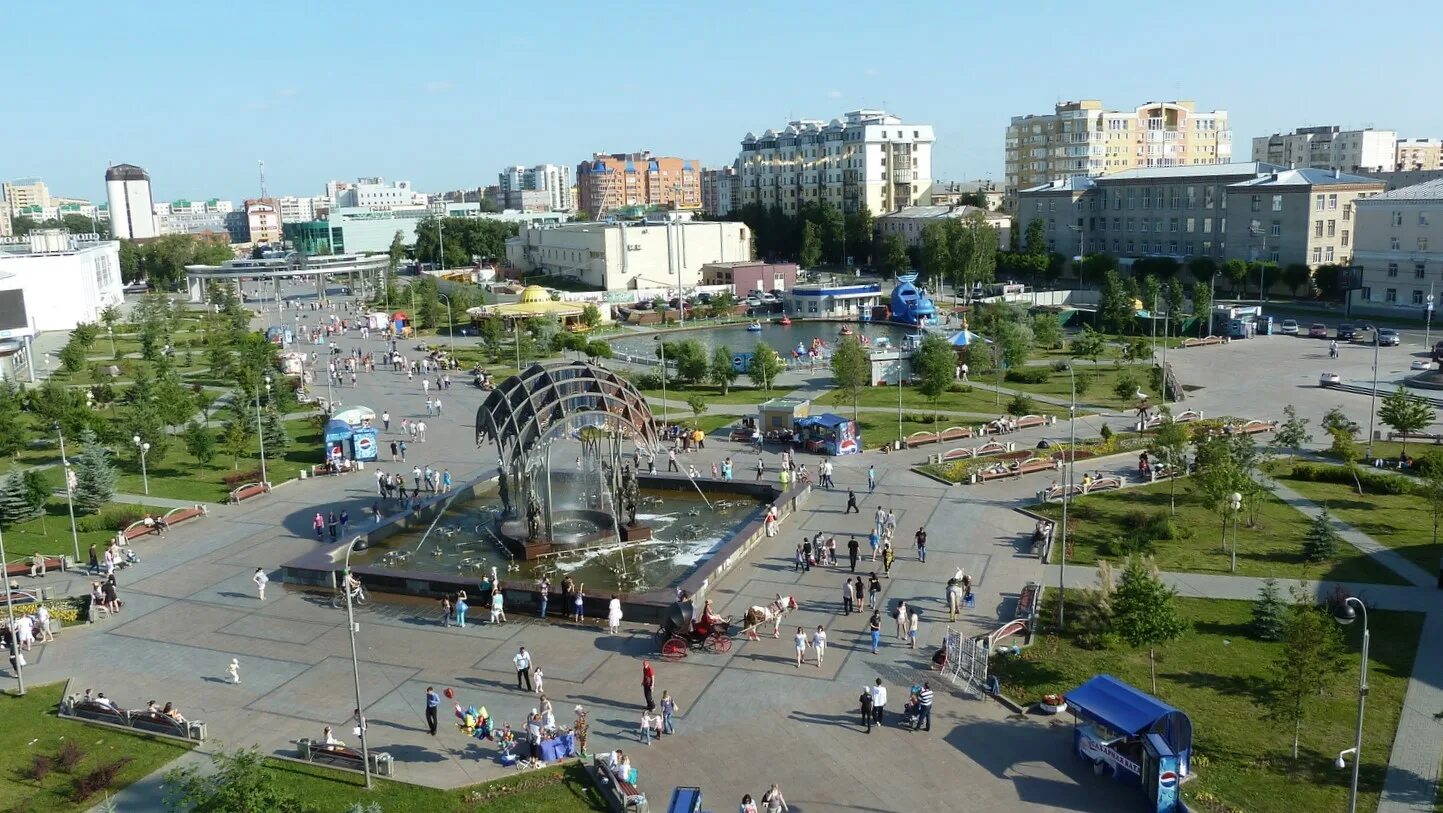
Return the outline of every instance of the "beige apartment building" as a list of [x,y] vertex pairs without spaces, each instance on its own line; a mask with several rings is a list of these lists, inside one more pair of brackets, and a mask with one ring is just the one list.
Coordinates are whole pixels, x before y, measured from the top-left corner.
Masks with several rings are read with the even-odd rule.
[[1443,139],[1414,138],[1410,139],[1398,139],[1395,146],[1395,170],[1400,171],[1432,171],[1443,170]]
[[0,197],[3,197],[4,207],[12,214],[18,213],[23,208],[37,206],[44,208],[51,206],[51,197],[47,187],[43,180],[36,178],[27,178],[0,183]]
[[1420,316],[1429,303],[1429,297],[1443,296],[1443,178],[1381,194],[1356,202],[1356,244],[1352,262],[1361,269],[1361,288],[1350,292],[1351,306],[1362,312],[1379,313],[1403,311],[1410,316]]
[[1290,133],[1256,137],[1252,141],[1252,160],[1283,166],[1336,170],[1351,173],[1362,173],[1386,171],[1392,168],[1395,160],[1396,131],[1367,129],[1345,130],[1338,126],[1301,127]]
[[1308,168],[1279,170],[1228,186],[1229,206],[1233,214],[1227,231],[1231,248],[1226,257],[1248,260],[1270,260],[1282,266],[1299,263],[1314,267],[1326,264],[1350,264],[1355,245],[1356,222],[1353,214],[1358,200],[1383,193],[1384,183],[1376,179],[1330,170]]
[[577,204],[580,210],[597,220],[612,211],[633,207],[663,206],[668,208],[694,210],[702,206],[700,161],[675,157],[653,156],[648,150],[637,153],[595,154],[591,159],[578,164],[576,172]]
[[1105,110],[1098,99],[1059,103],[1052,114],[1014,116],[1006,130],[1004,194],[1008,207],[1015,207],[1019,191],[1071,176],[1093,177],[1135,168],[1158,168],[1230,163],[1232,152],[1232,136],[1226,111],[1198,112],[1194,101],[1149,102],[1131,110]]

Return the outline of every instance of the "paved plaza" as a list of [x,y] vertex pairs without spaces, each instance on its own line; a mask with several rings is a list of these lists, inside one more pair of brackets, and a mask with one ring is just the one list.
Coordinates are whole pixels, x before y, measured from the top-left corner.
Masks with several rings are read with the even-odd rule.
[[[796,597],[801,608],[784,620],[782,639],[741,640],[725,656],[696,653],[677,663],[659,662],[651,627],[627,623],[618,637],[594,623],[579,625],[517,615],[501,626],[443,627],[434,602],[387,597],[358,612],[361,680],[370,723],[369,747],[393,754],[398,779],[450,788],[503,776],[493,749],[450,728],[445,708],[440,736],[429,737],[423,720],[424,689],[452,687],[463,704],[488,707],[498,722],[520,723],[536,696],[517,690],[511,656],[524,644],[544,671],[546,692],[564,724],[577,703],[592,710],[593,750],[620,746],[633,754],[642,786],[660,808],[674,785],[699,785],[718,812],[778,781],[795,811],[1108,811],[1132,808],[1137,791],[1097,779],[1071,752],[1071,720],[1014,715],[996,702],[965,697],[931,675],[937,698],[931,733],[902,730],[897,721],[909,684],[928,677],[928,659],[948,628],[941,595],[946,580],[959,566],[973,575],[978,601],[958,625],[969,635],[988,631],[1011,616],[1019,590],[1031,579],[1056,584],[1059,573],[1024,554],[1032,520],[1015,511],[1046,483],[1044,476],[975,488],[946,486],[908,471],[926,455],[926,449],[838,459],[835,492],[820,491],[711,592],[719,613],[735,615],[780,593]],[[257,744],[265,752],[292,753],[294,741],[332,724],[347,742],[354,700],[345,613],[329,607],[330,594],[272,582],[265,602],[257,600],[250,576],[257,566],[271,570],[315,545],[309,519],[318,510],[342,510],[360,518],[374,500],[374,478],[367,473],[294,482],[240,506],[213,506],[211,516],[138,543],[144,562],[120,574],[121,614],[62,632],[55,643],[36,648],[25,677],[32,683],[71,679],[136,708],[151,699],[175,702],[188,717],[208,723],[207,751]],[[1328,360],[1326,342],[1274,337],[1168,354],[1184,384],[1199,386],[1185,405],[1211,414],[1276,419],[1289,401],[1313,422],[1335,404],[1366,426],[1367,398],[1317,389],[1317,375],[1325,368],[1352,380],[1371,378],[1372,352],[1348,347],[1339,361]],[[909,650],[884,620],[884,647],[871,655],[862,614],[842,615],[840,590],[846,573],[845,538],[855,533],[863,544],[877,505],[897,512],[898,562],[883,586],[886,605],[903,598],[922,612],[921,643]],[[1398,801],[1419,797],[1438,776],[1440,730],[1431,715],[1443,708],[1443,656],[1431,646],[1420,653],[1393,761],[1402,770],[1388,779],[1387,813],[1430,809]],[[457,483],[495,469],[494,450],[475,447],[472,421],[483,395],[456,376],[457,385],[443,394],[445,417],[428,418],[428,441],[411,445],[407,462],[450,469]],[[421,384],[379,367],[336,395],[343,403],[390,410],[393,423],[425,414]],[[638,743],[642,662],[651,659],[657,671],[656,691],[669,690],[680,705],[676,734],[648,746]],[[1408,572],[1416,587],[1373,588],[1379,605],[1430,612],[1423,640],[1443,635],[1443,607],[1425,572]],[[793,546],[816,533],[838,536],[842,567],[795,571]],[[1168,576],[1184,594],[1252,597],[1256,579],[1190,575]],[[888,724],[868,734],[858,723],[857,696],[879,676],[889,688]],[[789,632],[820,624],[829,632],[826,666],[795,666]],[[755,458],[735,444],[710,439],[699,466],[732,454],[742,473]],[[155,776],[121,795],[122,811],[154,798]],[[1022,447],[1067,433],[1062,423],[1009,437]],[[917,561],[911,535],[920,525],[929,529],[928,562]],[[1132,416],[1112,413],[1087,418],[1089,435],[1106,422],[1121,429]],[[241,685],[225,683],[224,668],[233,656],[241,661]],[[1387,369],[1407,369],[1407,348],[1390,348]],[[858,491],[861,514],[843,515],[847,487]],[[383,342],[347,338],[339,346],[379,351]],[[1091,568],[1073,568],[1068,582],[1091,582]],[[865,487],[869,463],[880,473],[875,493]],[[882,568],[862,558],[858,573]]]

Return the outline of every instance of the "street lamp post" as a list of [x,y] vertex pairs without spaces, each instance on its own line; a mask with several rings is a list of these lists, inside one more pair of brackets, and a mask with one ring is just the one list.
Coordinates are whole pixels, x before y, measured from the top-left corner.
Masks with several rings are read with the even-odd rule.
[[1345,755],[1351,752],[1354,761],[1351,780],[1348,813],[1356,813],[1365,705],[1368,689],[1367,675],[1370,637],[1366,606],[1357,598],[1349,595],[1334,613],[1334,619],[1341,624],[1351,624],[1361,612],[1363,624],[1355,742],[1353,747],[1340,753],[1336,763],[1340,768],[1345,766]]
[[1260,277],[1260,287],[1259,294],[1260,302],[1266,303],[1266,269],[1267,255],[1266,248],[1267,232],[1260,225],[1249,228],[1249,230],[1252,235],[1260,238],[1262,247],[1258,262]]
[[356,636],[357,626],[354,620],[349,562],[350,557],[360,539],[358,536],[348,544],[343,566],[343,577],[341,588],[345,595],[349,636],[352,659],[358,730],[363,760],[363,770],[365,778],[365,785],[368,790],[372,789],[372,780],[367,741],[367,727],[365,719],[360,680]]
[[146,457],[152,445],[147,442],[143,442],[140,436],[137,434],[133,436],[133,443],[138,449],[140,454],[142,469],[144,493],[148,496],[148,475],[146,463]]
[[74,474],[71,469],[65,450],[65,443],[61,426],[57,422],[53,427],[58,434],[62,465],[64,469],[70,523],[74,548],[75,563],[79,567],[80,559],[80,553],[78,545],[78,534],[75,519],[73,502],[74,486]]
[[1066,540],[1067,524],[1073,473],[1075,469],[1075,426],[1076,404],[1075,373],[1074,364],[1068,363],[1071,385],[1071,400],[1069,406],[1069,443],[1066,461],[1067,467],[1063,474],[1063,490],[1061,524],[1058,536],[1060,542],[1059,557],[1058,627],[1063,628],[1065,616],[1065,572],[1067,553]]
[[443,228],[444,211],[442,216],[438,216],[437,221],[438,249],[438,260],[439,270],[445,271],[444,260],[444,247]]
[[899,353],[897,361],[897,382],[898,404],[897,418],[898,422],[898,448],[902,448],[904,439],[903,430],[903,373],[902,360]]
[[1242,504],[1242,495],[1238,492],[1234,492],[1230,495],[1229,502],[1234,514],[1232,546],[1230,568],[1230,572],[1235,572],[1236,568],[1237,540],[1238,527],[1240,516],[1240,511]]
[[1370,395],[1370,409],[1368,435],[1366,454],[1367,458],[1371,459],[1373,455],[1374,425],[1376,409],[1379,363],[1379,348],[1378,331],[1374,329],[1373,333],[1375,352],[1372,369],[1374,373]]
[[[7,575],[4,579],[6,604],[10,632],[10,655],[17,681],[17,695],[25,695],[25,688],[23,674],[23,668],[20,662],[21,658],[18,646],[18,636],[14,632],[16,626],[14,612],[14,600],[11,594],[10,580]],[[3,532],[0,532],[0,562],[5,561],[5,552],[3,538]]]
[[452,309],[451,300],[448,296],[438,291],[438,297],[444,299],[447,305],[449,346],[453,356],[455,351],[454,344],[454,333],[455,329]]
[[665,354],[665,344],[661,336],[655,336],[653,341],[657,341],[660,349],[661,371],[661,379],[663,398],[662,405],[664,425],[669,425],[668,409],[667,404],[667,370]]
[[1431,353],[1432,349],[1431,342],[1431,315],[1433,311],[1435,298],[1433,292],[1433,284],[1430,282],[1430,291],[1425,300],[1426,304],[1425,313],[1425,352]]
[[117,355],[115,342],[114,340],[113,325],[107,325],[107,329],[111,345],[112,345],[112,355],[113,357]]
[[[260,391],[258,386],[255,400],[256,408],[257,431],[260,453],[260,459],[262,482],[268,482],[265,458],[266,460],[262,422]],[[271,390],[272,378],[268,374],[264,379],[265,388],[268,398]],[[330,378],[328,373],[328,393],[330,385]]]

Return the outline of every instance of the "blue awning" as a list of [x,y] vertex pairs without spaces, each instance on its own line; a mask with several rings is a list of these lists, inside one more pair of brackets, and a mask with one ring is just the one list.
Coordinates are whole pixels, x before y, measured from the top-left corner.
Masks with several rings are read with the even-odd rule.
[[850,419],[831,413],[823,413],[825,414],[811,416],[797,420],[794,424],[799,427],[818,426],[829,428],[834,428],[849,423]]
[[963,329],[949,338],[949,342],[955,347],[965,347],[975,343],[979,340],[986,344],[992,344],[991,340],[985,338],[968,330]]
[[1065,699],[1077,714],[1129,735],[1135,736],[1152,728],[1155,722],[1177,710],[1155,698],[1105,673],[1096,677],[1066,694]]

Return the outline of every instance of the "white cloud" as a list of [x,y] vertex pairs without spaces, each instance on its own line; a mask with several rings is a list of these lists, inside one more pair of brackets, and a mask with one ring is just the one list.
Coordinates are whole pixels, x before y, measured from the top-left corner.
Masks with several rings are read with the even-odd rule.
[[835,90],[830,90],[827,94],[828,98],[833,99],[840,99],[843,95],[841,91],[833,89]]
[[431,94],[438,94],[448,92],[454,88],[454,84],[450,81],[441,80],[428,82],[423,86],[426,93]]
[[294,88],[283,88],[277,91],[277,95],[281,97],[293,97],[297,95],[299,91]]
[[864,70],[864,74],[869,77],[874,77],[879,75],[879,70],[874,67],[869,67]]

